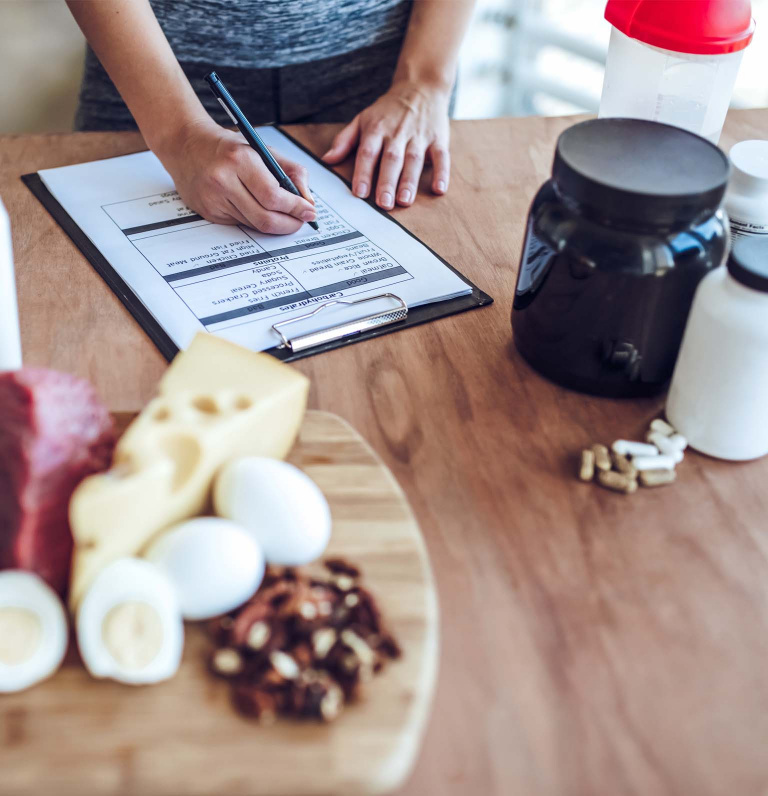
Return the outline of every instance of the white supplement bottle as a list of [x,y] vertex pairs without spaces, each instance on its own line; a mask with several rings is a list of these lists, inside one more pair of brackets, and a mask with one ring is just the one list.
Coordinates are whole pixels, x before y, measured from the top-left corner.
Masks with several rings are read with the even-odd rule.
[[667,401],[666,414],[671,424],[688,439],[690,446],[703,453],[726,460],[749,460],[768,454],[768,236],[736,238],[727,264],[710,272],[699,284],[690,313]]
[[732,147],[729,154],[732,166],[732,173],[725,199],[725,208],[729,218],[733,236],[764,235],[768,237],[768,140],[747,140],[736,144]]

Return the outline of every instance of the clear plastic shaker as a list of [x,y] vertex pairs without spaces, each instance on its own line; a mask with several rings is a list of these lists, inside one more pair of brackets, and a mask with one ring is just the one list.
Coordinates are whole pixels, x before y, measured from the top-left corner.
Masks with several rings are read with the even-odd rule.
[[720,136],[744,49],[751,41],[754,30],[750,0],[608,0],[604,17],[613,25],[607,59],[599,116],[637,118],[671,124],[701,135],[716,143]]

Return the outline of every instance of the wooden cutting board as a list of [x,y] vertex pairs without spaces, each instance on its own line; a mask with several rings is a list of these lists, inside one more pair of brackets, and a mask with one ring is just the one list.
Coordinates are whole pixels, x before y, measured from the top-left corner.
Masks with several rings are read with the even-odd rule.
[[[307,472],[326,494],[333,514],[333,535],[328,554],[344,556],[363,567],[364,583],[373,591],[405,653],[370,684],[362,701],[348,707],[336,722],[330,725],[282,720],[268,728],[237,715],[230,704],[228,684],[210,677],[204,665],[209,643],[200,625],[188,624],[183,664],[175,679],[159,685],[136,688],[91,679],[80,663],[73,643],[64,667],[49,681],[20,694],[0,696],[0,794],[75,796],[102,794],[242,796],[256,794],[303,796],[386,793],[405,780],[418,752],[435,682],[438,652],[437,600],[424,543],[415,519],[395,479],[357,432],[338,416],[310,410],[289,460]],[[118,416],[123,428],[130,416]]]

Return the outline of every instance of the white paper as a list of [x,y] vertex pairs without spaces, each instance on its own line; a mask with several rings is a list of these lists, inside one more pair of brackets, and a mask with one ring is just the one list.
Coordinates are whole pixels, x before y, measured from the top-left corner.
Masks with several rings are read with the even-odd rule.
[[[308,168],[310,185],[317,206],[319,233],[305,225],[294,235],[270,236],[242,226],[215,225],[195,216],[180,199],[170,177],[155,156],[146,152],[39,172],[45,185],[178,346],[184,349],[202,328],[257,351],[272,347],[280,341],[271,325],[306,313],[327,301],[342,298],[360,298],[387,292],[398,295],[411,307],[468,294],[472,289],[417,240],[366,203],[354,197],[343,181],[300,149],[277,129],[267,126],[259,131],[266,143]],[[339,305],[317,315],[316,329],[371,312],[367,303],[357,312]]]

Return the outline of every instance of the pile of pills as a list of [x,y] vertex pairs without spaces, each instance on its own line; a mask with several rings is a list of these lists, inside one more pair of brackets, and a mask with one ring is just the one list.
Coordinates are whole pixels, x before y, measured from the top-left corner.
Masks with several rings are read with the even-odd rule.
[[675,466],[682,461],[687,443],[686,439],[664,420],[658,417],[651,423],[644,442],[617,439],[609,448],[603,444],[597,443],[582,451],[579,472],[580,481],[590,482],[594,480],[604,488],[630,495],[638,490],[638,485],[645,487],[655,487],[673,483],[676,477]]

